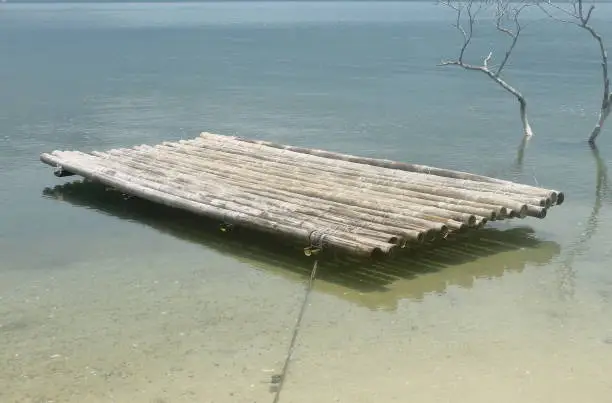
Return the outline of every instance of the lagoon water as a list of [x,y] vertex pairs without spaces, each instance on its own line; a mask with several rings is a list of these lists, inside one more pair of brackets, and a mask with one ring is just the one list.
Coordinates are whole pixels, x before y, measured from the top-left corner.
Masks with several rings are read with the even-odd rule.
[[[605,128],[596,154],[584,144],[600,103],[601,80],[597,46],[585,32],[545,20],[530,11],[523,36],[506,74],[528,97],[534,135],[521,159],[516,157],[521,137],[516,101],[479,74],[435,66],[444,58],[456,56],[459,39],[449,11],[425,2],[249,2],[138,4],[22,4],[0,3],[0,402],[272,402],[270,376],[281,371],[313,261],[275,240],[221,234],[213,223],[116,194],[74,178],[57,178],[37,159],[40,152],[68,148],[92,150],[192,137],[203,130],[465,170],[563,190],[568,197],[543,220],[527,219],[494,226],[468,242],[452,243],[436,253],[428,251],[388,264],[322,260],[279,401],[284,402],[609,402],[612,395],[612,196],[606,173],[612,157],[612,127]],[[485,23],[469,55],[476,63],[492,49],[498,58],[504,44]],[[612,47],[612,5],[599,5],[594,22]]]

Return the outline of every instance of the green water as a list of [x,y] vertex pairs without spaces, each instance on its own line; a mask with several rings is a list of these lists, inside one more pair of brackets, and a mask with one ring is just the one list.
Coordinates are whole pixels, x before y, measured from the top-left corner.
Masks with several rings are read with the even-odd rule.
[[[194,137],[202,130],[467,170],[565,191],[566,203],[551,210],[546,220],[528,219],[492,226],[471,238],[381,264],[322,256],[280,402],[518,402],[608,402],[612,393],[612,348],[611,195],[607,177],[612,128],[605,129],[596,155],[583,143],[597,115],[600,74],[596,47],[585,34],[533,19],[507,73],[529,98],[534,135],[519,162],[520,125],[514,100],[478,75],[435,67],[442,58],[454,55],[458,38],[450,26],[453,16],[428,3],[247,3],[185,4],[0,4],[0,402],[272,402],[270,377],[282,368],[313,262],[296,246],[250,233],[221,234],[216,223],[136,200],[73,178],[58,179],[37,158],[41,152],[56,149],[102,149]],[[600,5],[595,23],[612,42],[612,7]],[[499,44],[485,36],[477,40],[474,58]]]

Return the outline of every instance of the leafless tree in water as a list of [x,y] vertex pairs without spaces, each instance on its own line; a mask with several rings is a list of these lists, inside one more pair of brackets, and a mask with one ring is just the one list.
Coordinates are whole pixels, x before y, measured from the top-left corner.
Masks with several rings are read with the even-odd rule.
[[[463,69],[482,73],[515,97],[519,103],[521,120],[525,137],[533,136],[533,132],[527,117],[527,102],[522,93],[503,78],[502,74],[518,42],[522,28],[519,17],[523,10],[534,3],[519,3],[507,0],[481,1],[470,0],[464,1],[442,0],[438,3],[450,8],[456,12],[456,20],[453,25],[461,34],[463,38],[463,43],[456,59],[441,62],[440,66],[457,66]],[[483,59],[482,64],[473,64],[465,61],[465,54],[473,39],[475,27],[479,14],[487,10],[495,10],[495,27],[499,33],[509,38],[509,43],[499,64],[493,66],[493,50]]]
[[[591,19],[596,6],[593,4],[586,6],[583,0],[572,0],[568,3],[555,4],[550,0],[539,2],[538,5],[549,17],[561,22],[574,25],[588,32],[597,43],[599,48],[601,60],[603,89],[601,106],[597,122],[590,135],[588,140],[591,145],[594,145],[596,140],[599,135],[606,120],[609,116],[612,110],[612,95],[610,92],[610,81],[608,73],[608,62],[607,51],[602,36],[595,29],[591,23]],[[558,12],[559,16],[555,15],[554,12]]]

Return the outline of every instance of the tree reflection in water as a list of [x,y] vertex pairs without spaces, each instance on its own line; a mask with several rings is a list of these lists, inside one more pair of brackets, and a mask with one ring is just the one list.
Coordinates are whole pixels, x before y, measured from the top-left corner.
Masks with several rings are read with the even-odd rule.
[[600,223],[600,215],[603,204],[610,192],[608,179],[607,166],[596,145],[590,145],[590,150],[595,163],[595,171],[596,175],[594,200],[592,210],[586,222],[584,229],[579,235],[574,242],[572,242],[566,250],[565,257],[561,264],[559,290],[562,298],[571,299],[575,291],[575,277],[574,262],[576,258],[584,255],[590,246],[590,242],[598,230]]
[[[589,247],[592,239],[597,232],[600,224],[600,215],[603,204],[606,199],[611,200],[607,169],[607,166],[596,145],[589,145],[592,156],[595,163],[595,190],[593,206],[591,212],[586,221],[584,229],[565,249],[558,272],[558,289],[561,299],[572,299],[575,291],[575,277],[574,262],[576,258],[585,254]],[[513,166],[512,173],[515,180],[523,174],[525,153],[529,140],[528,138],[523,138],[517,150],[517,154]]]

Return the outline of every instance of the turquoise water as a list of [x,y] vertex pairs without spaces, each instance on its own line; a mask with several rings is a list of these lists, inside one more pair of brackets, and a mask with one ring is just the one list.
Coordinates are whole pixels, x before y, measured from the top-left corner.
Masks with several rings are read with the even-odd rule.
[[[528,219],[491,228],[475,239],[387,264],[322,260],[280,400],[288,402],[337,401],[360,402],[404,401],[605,402],[612,393],[612,346],[611,201],[606,171],[610,158],[610,127],[602,133],[597,156],[584,143],[596,118],[601,82],[597,47],[586,33],[528,15],[528,25],[506,74],[528,97],[534,137],[528,144],[521,164],[516,159],[522,132],[514,99],[478,74],[436,66],[442,59],[455,56],[460,38],[451,26],[453,15],[430,3],[322,3],[278,2],[159,4],[0,4],[0,402],[272,402],[269,380],[282,367],[313,261],[276,240],[250,235],[221,235],[213,223],[116,194],[98,186],[57,178],[37,158],[41,152],[56,149],[102,149],[193,137],[203,130],[465,170],[563,190],[568,198],[544,220]],[[477,39],[471,56],[477,62],[492,49],[501,56],[501,42],[488,31]],[[599,5],[594,23],[612,44],[612,5]]]

